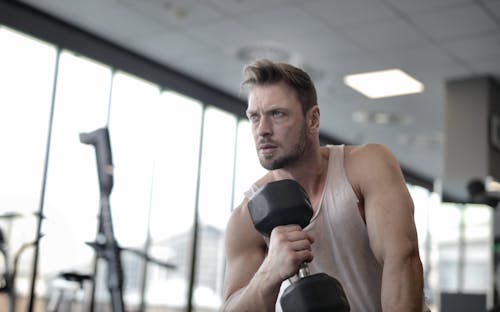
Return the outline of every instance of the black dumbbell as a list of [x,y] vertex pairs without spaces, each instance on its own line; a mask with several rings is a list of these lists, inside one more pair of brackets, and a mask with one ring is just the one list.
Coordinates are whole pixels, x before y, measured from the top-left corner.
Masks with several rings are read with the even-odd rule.
[[[269,237],[274,227],[282,225],[295,224],[299,225],[303,228],[308,225],[313,214],[313,210],[307,194],[300,184],[293,180],[285,179],[266,184],[248,203],[248,209],[255,227],[261,234]],[[303,263],[298,272],[298,280],[285,289],[280,301],[283,312],[318,312],[322,311],[335,312],[346,312],[351,310],[342,286],[338,280],[324,273],[310,275],[307,264]]]

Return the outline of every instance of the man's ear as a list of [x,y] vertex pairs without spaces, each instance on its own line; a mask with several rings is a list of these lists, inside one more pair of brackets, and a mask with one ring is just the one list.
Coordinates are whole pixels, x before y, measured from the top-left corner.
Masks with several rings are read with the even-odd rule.
[[313,133],[319,133],[320,121],[320,112],[319,107],[318,105],[314,105],[314,106],[310,108],[307,114],[308,118],[308,127],[310,132]]

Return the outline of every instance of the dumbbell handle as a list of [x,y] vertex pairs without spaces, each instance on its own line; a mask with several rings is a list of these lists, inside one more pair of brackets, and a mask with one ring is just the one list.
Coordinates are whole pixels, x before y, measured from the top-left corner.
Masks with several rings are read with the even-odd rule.
[[310,272],[308,265],[306,262],[299,264],[299,269],[297,273],[295,275],[297,279],[295,281],[291,278],[287,279],[290,283],[291,284],[298,281],[303,278],[307,277],[311,275]]
[[300,278],[298,279],[306,277],[310,275],[310,271],[307,263],[303,262],[305,263],[300,264],[299,269],[298,273],[297,271],[297,276]]

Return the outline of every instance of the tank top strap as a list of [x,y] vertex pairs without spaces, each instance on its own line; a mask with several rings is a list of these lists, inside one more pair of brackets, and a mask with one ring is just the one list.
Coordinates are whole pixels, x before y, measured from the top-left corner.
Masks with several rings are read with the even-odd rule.
[[327,183],[329,183],[328,187],[331,187],[337,194],[341,192],[350,196],[357,205],[359,201],[347,177],[347,176],[344,164],[345,154],[345,145],[327,145],[330,149],[330,161],[329,163]]

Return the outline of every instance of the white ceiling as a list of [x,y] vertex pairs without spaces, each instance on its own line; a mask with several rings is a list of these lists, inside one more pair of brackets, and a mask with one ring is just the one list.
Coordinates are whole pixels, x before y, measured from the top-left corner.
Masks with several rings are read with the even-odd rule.
[[[440,178],[443,172],[444,105],[444,82],[448,79],[490,74],[500,79],[500,0],[278,0],[24,0],[24,2],[142,55],[192,76],[212,86],[236,96],[241,96],[239,86],[243,62],[236,56],[242,47],[257,47],[261,52],[257,55],[272,57],[283,51],[289,53],[289,61],[309,70],[317,85],[322,116],[321,132],[349,143],[379,142],[387,145],[396,155],[403,166],[429,178]],[[353,91],[342,83],[342,76],[348,74],[396,67],[402,69],[424,83],[425,93],[384,99],[371,100]],[[360,124],[353,121],[352,114],[360,110],[374,112],[385,112],[398,115],[400,123],[391,125]]]

